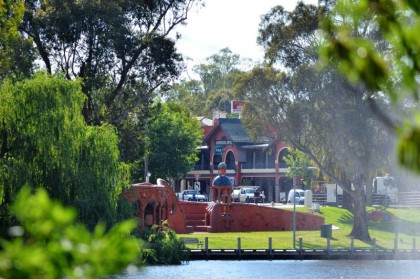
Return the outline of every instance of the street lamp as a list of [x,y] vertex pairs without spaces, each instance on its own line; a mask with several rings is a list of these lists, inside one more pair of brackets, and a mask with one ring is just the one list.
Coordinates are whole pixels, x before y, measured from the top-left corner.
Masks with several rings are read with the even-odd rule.
[[[293,249],[296,249],[296,187],[295,178],[296,174],[295,173],[295,169],[293,169]],[[312,170],[316,169],[316,167],[307,167],[306,169]]]

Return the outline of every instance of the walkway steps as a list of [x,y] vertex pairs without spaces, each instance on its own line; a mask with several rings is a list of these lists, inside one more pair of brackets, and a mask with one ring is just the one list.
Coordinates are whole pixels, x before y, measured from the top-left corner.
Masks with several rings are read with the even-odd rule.
[[191,227],[192,231],[196,232],[207,232],[208,230],[208,226],[206,226],[205,214],[193,214],[189,213],[191,214],[185,214],[186,225],[187,227]]
[[195,226],[194,229],[195,232],[210,232],[210,228],[212,227],[209,226]]

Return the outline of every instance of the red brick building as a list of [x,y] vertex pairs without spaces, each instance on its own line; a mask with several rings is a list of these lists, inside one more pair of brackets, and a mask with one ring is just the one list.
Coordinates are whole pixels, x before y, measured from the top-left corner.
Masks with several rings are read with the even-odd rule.
[[293,187],[292,180],[284,175],[288,166],[283,159],[288,153],[288,144],[281,141],[270,141],[267,139],[261,139],[256,142],[252,141],[250,137],[242,125],[241,119],[237,119],[217,118],[212,121],[208,119],[201,118],[204,136],[199,154],[199,159],[193,171],[189,172],[184,180],[174,189],[179,191],[189,188],[198,188],[201,192],[209,194],[210,192],[211,181],[217,176],[217,167],[220,162],[224,161],[227,165],[227,174],[231,179],[235,186],[251,185],[260,187],[267,199],[267,202],[280,202],[280,198],[284,195]]

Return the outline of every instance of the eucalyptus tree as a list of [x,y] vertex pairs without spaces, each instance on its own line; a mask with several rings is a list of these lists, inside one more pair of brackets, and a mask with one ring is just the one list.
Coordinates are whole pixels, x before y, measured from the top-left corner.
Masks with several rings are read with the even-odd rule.
[[117,200],[124,180],[122,176],[125,166],[119,163],[118,138],[115,130],[111,125],[93,126],[87,126],[81,113],[85,98],[81,90],[80,82],[69,81],[62,77],[53,77],[44,73],[38,73],[31,79],[16,83],[6,82],[0,87],[0,191],[2,213],[3,229],[8,227],[9,218],[8,211],[10,206],[19,190],[26,184],[34,188],[40,187],[45,188],[52,198],[60,201],[64,204],[74,206],[79,212],[79,220],[91,229],[101,220],[110,225],[116,221],[116,212]]
[[153,97],[154,90],[166,84],[179,75],[182,65],[182,56],[176,52],[175,43],[169,36],[177,25],[185,23],[189,11],[194,4],[199,4],[201,0],[140,1],[134,0],[123,1],[107,0],[102,1],[76,0],[51,1],[30,0],[25,2],[25,15],[20,28],[25,35],[33,40],[38,54],[48,73],[61,72],[69,79],[81,78],[83,92],[87,97],[83,110],[87,123],[98,125],[103,121],[117,125],[126,118],[135,114],[140,106],[148,103]]
[[240,56],[236,54],[233,54],[231,50],[227,48],[225,48],[218,51],[220,52],[205,59],[207,63],[200,64],[195,66],[194,70],[199,76],[202,83],[203,89],[207,99],[211,93],[215,92],[220,89],[231,88],[233,84],[234,78],[232,78],[233,74],[238,71],[238,67],[240,63]]
[[199,116],[210,116],[210,112],[205,111],[206,101],[207,99],[203,91],[202,84],[200,80],[192,79],[183,79],[178,82],[166,88],[162,93],[162,95],[166,100],[175,102],[182,105],[191,112],[192,115]]
[[257,41],[265,50],[265,58],[272,64],[281,63],[282,66],[292,69],[302,64],[313,63],[318,59],[318,55],[317,44],[319,44],[319,36],[315,33],[319,28],[319,17],[327,7],[321,8],[314,5],[307,5],[299,1],[294,10],[290,12],[286,10],[281,6],[275,6],[266,14],[262,16],[258,31],[259,35]]
[[[321,41],[318,34],[318,26],[308,19],[313,18],[320,13],[321,8],[300,3],[293,12],[289,13],[278,7],[273,9],[269,17],[264,17],[262,25],[278,33],[259,38],[266,40],[264,45],[269,46],[267,56],[271,58],[273,64],[286,63],[289,72],[285,73],[271,67],[257,68],[243,76],[238,82],[235,89],[236,93],[246,100],[243,119],[247,127],[254,136],[261,134],[288,141],[296,148],[309,155],[322,172],[337,182],[350,197],[354,208],[354,222],[351,236],[366,241],[370,240],[367,223],[364,185],[370,170],[375,169],[387,153],[383,149],[388,143],[379,144],[390,137],[383,137],[384,132],[364,99],[365,93],[364,87],[351,86],[330,68],[318,73],[314,63],[316,59],[313,50],[318,48]],[[289,48],[294,55],[287,55]],[[275,56],[275,46],[279,48]],[[277,29],[276,22],[280,22]],[[306,21],[310,25],[306,28]]]
[[241,59],[239,55],[235,54],[228,48],[223,48],[218,53],[206,58],[206,63],[195,65],[193,69],[198,78],[191,78],[187,80],[183,80],[169,88],[169,90],[163,93],[165,97],[185,105],[189,108],[193,115],[211,117],[214,109],[229,112],[230,108],[230,103],[234,98],[232,90],[235,79],[242,72],[241,68],[246,61],[245,59]]

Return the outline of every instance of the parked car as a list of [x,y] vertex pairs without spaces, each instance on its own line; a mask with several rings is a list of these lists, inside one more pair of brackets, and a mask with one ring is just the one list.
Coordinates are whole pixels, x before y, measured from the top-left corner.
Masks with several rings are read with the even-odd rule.
[[242,188],[240,192],[239,200],[240,202],[255,203],[260,203],[264,202],[265,198],[265,196],[257,189],[259,188]]
[[296,202],[295,203],[303,205],[305,200],[305,191],[301,189],[291,189],[288,194],[287,202],[290,203]]
[[240,197],[241,189],[239,188],[234,188],[231,195],[232,197],[232,201],[234,202],[238,202],[240,201]]
[[203,202],[208,201],[208,196],[200,193],[198,190],[186,190],[182,191],[184,192],[176,193],[176,195],[179,200],[190,201],[199,201]]

